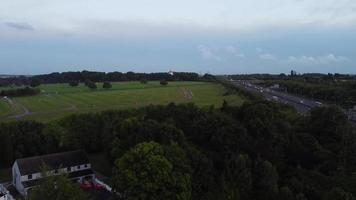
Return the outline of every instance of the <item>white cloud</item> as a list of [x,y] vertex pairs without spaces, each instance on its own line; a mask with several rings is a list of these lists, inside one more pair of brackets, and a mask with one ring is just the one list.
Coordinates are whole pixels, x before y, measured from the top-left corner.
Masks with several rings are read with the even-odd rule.
[[276,56],[272,54],[268,53],[264,53],[266,54],[260,54],[259,57],[260,59],[267,60],[275,61],[278,60]]
[[256,50],[258,53],[262,53],[263,51],[263,49],[259,47],[257,47]]
[[227,53],[233,55],[235,57],[241,58],[245,58],[246,57],[244,53],[242,53],[238,50],[239,49],[231,45],[230,45],[226,47],[225,50]]
[[287,62],[292,63],[302,64],[309,65],[317,65],[335,63],[340,63],[348,61],[350,59],[344,56],[336,56],[333,54],[327,54],[329,55],[319,56],[299,56],[301,57],[292,56],[288,57]]
[[[106,24],[115,21],[132,24],[146,24],[150,27],[143,31],[136,31],[144,36],[151,31],[155,33],[166,30],[163,27],[168,27],[172,24],[187,27],[192,27],[195,32],[197,27],[212,30],[253,31],[257,29],[280,27],[304,27],[305,25],[316,26],[331,26],[329,27],[342,26],[353,27],[356,22],[356,0],[271,0],[267,1],[253,0],[248,1],[242,0],[169,0],[149,0],[145,1],[139,0],[132,0],[128,1],[120,0],[74,0],[2,0],[0,8],[0,20],[5,21],[24,22],[33,26],[38,31],[47,31],[52,33],[64,31],[68,31],[73,34],[77,34],[82,35],[89,31],[80,27],[90,26],[89,30],[94,30],[100,33],[99,37],[113,32],[107,29]],[[145,6],[141,6],[144,2]],[[124,28],[129,29],[130,26]]]
[[199,45],[198,48],[198,50],[201,56],[204,60],[213,61],[218,61],[218,62],[222,61],[222,58],[216,54],[215,53],[212,49],[207,47],[203,45]]

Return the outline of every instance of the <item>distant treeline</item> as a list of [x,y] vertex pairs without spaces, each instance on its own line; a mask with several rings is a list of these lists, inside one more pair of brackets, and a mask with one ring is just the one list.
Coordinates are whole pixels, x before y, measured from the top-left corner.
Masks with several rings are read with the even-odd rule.
[[5,90],[1,90],[0,92],[0,96],[18,97],[21,96],[31,96],[36,95],[40,93],[40,90],[36,88],[25,87],[23,88],[11,89]]
[[229,78],[233,79],[246,80],[252,80],[256,79],[261,80],[281,80],[281,79],[285,80],[296,79],[301,79],[319,82],[319,81],[338,80],[356,80],[356,75],[345,74],[341,74],[335,73],[336,74],[327,73],[329,74],[316,73],[312,73],[296,74],[296,72],[292,71],[291,74],[287,74],[283,73],[279,74],[243,74],[229,75]]
[[199,80],[199,76],[197,73],[185,72],[163,73],[141,73],[129,72],[125,73],[119,72],[111,72],[107,73],[103,72],[87,71],[82,71],[80,72],[65,72],[59,73],[57,72],[49,74],[38,75],[30,77],[21,76],[17,77],[13,77],[5,78],[0,79],[0,86],[14,85],[28,85],[34,80],[38,81],[43,84],[48,83],[68,83],[72,81],[78,81],[83,82],[88,81],[99,82],[110,81],[108,82],[129,81],[139,81],[143,80],[152,81],[164,80],[171,81],[195,81]]

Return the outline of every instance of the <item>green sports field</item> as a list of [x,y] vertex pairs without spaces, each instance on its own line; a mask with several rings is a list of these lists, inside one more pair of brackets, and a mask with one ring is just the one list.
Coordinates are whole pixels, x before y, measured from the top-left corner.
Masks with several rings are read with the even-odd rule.
[[171,82],[166,86],[162,86],[157,82],[148,82],[146,85],[139,82],[120,82],[116,83],[112,83],[113,87],[108,90],[102,89],[102,84],[98,83],[98,89],[94,90],[89,89],[83,85],[76,87],[71,87],[67,84],[49,84],[40,86],[41,94],[36,96],[20,97],[9,99],[0,99],[0,120],[9,120],[19,118],[30,119],[34,119],[42,121],[47,121],[59,118],[72,113],[99,111],[110,109],[117,109],[136,108],[151,104],[160,104],[164,105],[171,102],[180,103],[184,103],[193,102],[199,106],[208,106],[213,105],[217,107],[221,106],[224,99],[230,103],[236,105],[240,105],[243,101],[242,97],[232,94],[223,96],[226,91],[224,87],[216,83],[198,82]]

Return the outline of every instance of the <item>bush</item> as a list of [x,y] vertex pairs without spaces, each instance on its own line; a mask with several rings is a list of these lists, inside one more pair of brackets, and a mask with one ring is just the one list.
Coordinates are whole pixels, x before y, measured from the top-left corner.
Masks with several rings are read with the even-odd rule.
[[40,85],[41,84],[40,80],[36,79],[32,79],[30,83],[31,88],[32,87],[36,87]]
[[70,84],[69,85],[73,87],[75,87],[79,85],[79,81],[72,81],[68,83]]
[[97,86],[95,82],[89,81],[90,82],[86,82],[88,83],[86,84],[88,88],[93,89],[97,89]]
[[109,89],[112,88],[112,84],[109,82],[104,82],[102,87],[105,89]]
[[164,86],[168,85],[168,82],[165,80],[161,80],[160,83],[163,87]]
[[22,96],[31,96],[36,95],[40,93],[40,91],[41,90],[28,87],[26,87],[24,88],[13,89],[7,90],[3,90],[0,92],[0,96],[2,96],[17,97]]

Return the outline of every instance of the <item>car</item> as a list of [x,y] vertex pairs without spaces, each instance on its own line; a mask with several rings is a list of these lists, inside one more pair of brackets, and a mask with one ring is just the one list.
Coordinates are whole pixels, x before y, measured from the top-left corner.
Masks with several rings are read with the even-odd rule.
[[97,183],[97,184],[94,185],[94,188],[97,190],[105,190],[106,189],[105,186],[102,185]]
[[81,183],[81,188],[84,190],[90,190],[94,188],[93,184],[91,182],[87,181],[83,181],[82,185]]

